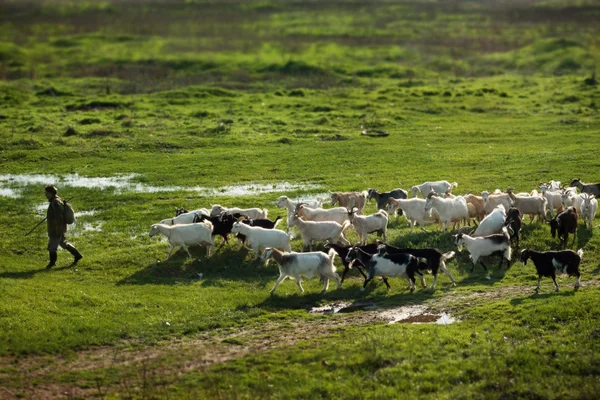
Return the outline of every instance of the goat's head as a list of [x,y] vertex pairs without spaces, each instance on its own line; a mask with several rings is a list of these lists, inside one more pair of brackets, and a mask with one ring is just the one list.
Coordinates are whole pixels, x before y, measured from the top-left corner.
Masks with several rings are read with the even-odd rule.
[[481,196],[484,202],[487,202],[488,199],[490,194],[488,191],[483,191],[482,193],[481,191]]
[[345,258],[346,263],[347,262],[350,262],[358,258],[358,248],[355,246],[350,249]]
[[573,178],[573,179],[570,184],[569,186],[576,186],[581,185],[581,182],[579,178]]
[[189,211],[183,208],[176,208],[176,216],[178,216],[185,213],[188,213]]
[[276,205],[278,208],[282,208],[286,207],[287,202],[288,204],[289,198],[286,196],[280,196]]
[[459,252],[462,252],[463,246],[464,244],[463,233],[459,233],[455,235],[453,235],[455,239],[455,245],[456,245]]
[[412,186],[410,190],[411,190],[413,197],[417,197],[417,195],[420,191],[418,187],[416,186]]
[[374,195],[378,194],[377,189],[373,188],[368,188],[367,193],[367,200],[371,200],[374,196]]
[[264,261],[268,260],[269,259],[273,256],[273,250],[270,248],[265,248],[265,249],[261,256],[261,260]]
[[432,203],[434,198],[438,197],[438,196],[434,191],[430,191],[426,198],[426,202],[424,208],[424,210],[425,212],[429,211],[432,207]]
[[331,194],[331,205],[334,206],[339,202],[340,198],[340,197],[339,193],[334,192],[332,193]]
[[159,233],[158,227],[157,224],[153,224],[155,225],[152,225],[149,233],[149,237],[152,237]]
[[240,233],[243,228],[241,227],[243,226],[242,222],[241,222],[237,221],[239,222],[234,222],[231,229],[231,233]]

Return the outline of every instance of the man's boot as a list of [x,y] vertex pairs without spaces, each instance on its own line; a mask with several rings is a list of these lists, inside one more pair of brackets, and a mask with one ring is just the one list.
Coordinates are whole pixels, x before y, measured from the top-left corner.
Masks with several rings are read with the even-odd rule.
[[70,244],[66,244],[66,245],[64,248],[68,251],[74,256],[74,260],[72,264],[71,265],[73,266],[77,264],[79,260],[81,260],[83,257],[81,253],[73,246]]
[[46,269],[50,269],[55,266],[57,259],[57,252],[55,251],[51,251],[49,252],[50,260],[47,266],[46,265]]

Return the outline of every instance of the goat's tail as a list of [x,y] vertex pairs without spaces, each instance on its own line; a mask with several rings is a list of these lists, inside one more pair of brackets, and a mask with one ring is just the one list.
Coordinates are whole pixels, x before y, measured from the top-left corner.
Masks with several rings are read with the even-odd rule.
[[331,248],[328,253],[329,259],[330,260],[330,264],[333,265],[334,260],[337,253],[333,248]]
[[448,252],[443,254],[442,255],[440,259],[441,262],[444,262],[454,257],[455,256],[455,252],[453,251]]
[[276,221],[275,219],[273,228],[276,228],[279,223],[279,221],[280,223],[282,219],[281,216],[277,216]]
[[267,219],[268,211],[267,209],[263,209],[262,212],[263,210],[263,218],[266,219]]
[[583,253],[584,255],[583,249],[579,249],[577,252],[577,254],[580,258],[581,260],[583,257]]

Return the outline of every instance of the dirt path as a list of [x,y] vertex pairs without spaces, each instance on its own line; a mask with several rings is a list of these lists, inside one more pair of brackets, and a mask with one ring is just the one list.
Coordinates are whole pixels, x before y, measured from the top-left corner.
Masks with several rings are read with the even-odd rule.
[[[132,342],[80,351],[69,355],[48,356],[0,357],[0,382],[7,382],[7,385],[0,385],[0,399],[27,398],[32,399],[77,398],[101,397],[108,392],[133,393],[139,396],[145,391],[155,392],[160,385],[168,386],[169,382],[190,371],[205,369],[216,363],[220,363],[252,353],[261,352],[293,345],[299,342],[344,331],[349,326],[398,322],[426,322],[453,323],[451,313],[480,302],[525,296],[533,294],[531,285],[494,288],[462,296],[450,291],[430,304],[409,305],[393,308],[377,308],[373,303],[353,304],[335,303],[327,307],[314,308],[311,312],[318,314],[329,314],[322,318],[289,322],[254,324],[250,327],[242,329],[220,329],[199,334],[191,338],[172,339],[152,345],[142,345]],[[600,287],[600,279],[582,282],[583,290],[587,287]]]

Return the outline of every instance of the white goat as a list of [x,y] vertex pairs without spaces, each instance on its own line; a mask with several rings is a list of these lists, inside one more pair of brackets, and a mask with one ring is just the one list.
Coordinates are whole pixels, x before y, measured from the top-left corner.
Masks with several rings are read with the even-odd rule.
[[555,216],[553,212],[555,209],[559,215],[563,210],[563,208],[561,192],[559,191],[550,190],[550,186],[544,184],[539,187],[542,193],[542,196],[546,198],[548,210],[549,210],[551,219]]
[[438,194],[442,194],[446,192],[451,192],[453,188],[457,187],[459,185],[455,182],[451,183],[445,180],[440,181],[430,182],[425,182],[422,184],[411,187],[411,192],[415,198],[419,193],[424,198],[432,191]]
[[388,201],[388,212],[392,214],[399,208],[404,212],[404,216],[408,221],[410,225],[410,233],[412,233],[414,225],[418,223],[421,230],[428,232],[424,227],[425,224],[440,223],[439,214],[435,208],[428,211],[425,211],[426,200],[420,198],[400,199],[390,198]]
[[503,252],[503,257],[500,263],[500,269],[505,258],[510,266],[511,254],[510,237],[507,228],[503,226],[502,230],[502,234],[496,234],[483,237],[473,237],[463,233],[455,234],[455,243],[459,251],[462,251],[463,246],[466,247],[473,262],[472,272],[476,263],[479,261],[487,273],[486,279],[491,279],[487,268],[481,259],[481,257],[487,256],[497,252]]
[[598,206],[598,202],[594,195],[591,195],[587,193],[583,193],[580,195],[583,199],[583,202],[581,206],[581,213],[580,213],[583,218],[585,226],[592,229],[595,216],[597,212]]
[[474,237],[480,237],[498,233],[502,231],[502,227],[505,225],[506,217],[506,211],[503,205],[499,204],[494,210],[483,219],[475,231],[472,235]]
[[212,250],[214,250],[214,243],[212,237],[213,225],[208,221],[200,223],[171,225],[161,224],[155,224],[151,226],[149,236],[152,237],[157,234],[161,234],[167,237],[170,247],[168,255],[165,261],[169,259],[175,246],[181,246],[187,253],[191,260],[192,256],[188,249],[187,245],[208,245],[207,250],[207,256],[210,256]]
[[333,264],[333,260],[336,254],[333,249],[327,254],[323,252],[309,252],[305,253],[287,252],[282,252],[277,249],[271,248],[267,248],[262,255],[261,259],[266,261],[272,259],[278,263],[280,275],[270,292],[272,294],[276,289],[280,283],[289,277],[295,280],[301,292],[305,292],[302,286],[301,276],[309,278],[318,276],[324,283],[321,293],[325,293],[328,288],[329,283],[329,279],[334,279],[337,284],[337,289],[341,288],[340,278]]
[[507,211],[513,204],[508,194],[504,193],[491,194],[487,191],[481,192],[481,196],[485,204],[484,209],[485,213],[488,214],[492,212],[499,204],[502,204]]
[[312,252],[312,241],[323,241],[327,240],[331,243],[340,243],[345,246],[351,245],[344,236],[343,233],[351,224],[348,220],[344,221],[342,225],[334,221],[306,221],[294,215],[293,223],[299,230],[303,240],[303,248],[308,246]]
[[292,225],[292,220],[298,206],[302,204],[309,208],[322,208],[322,202],[318,200],[313,200],[299,201],[295,202],[291,200],[286,196],[281,196],[278,198],[277,207],[280,208],[287,208],[287,228],[288,232]]
[[389,219],[388,214],[385,210],[380,210],[376,213],[368,216],[357,215],[358,208],[353,209],[348,211],[349,218],[359,237],[359,245],[367,245],[368,233],[377,232],[378,235],[382,233],[384,242],[387,242],[387,238],[386,234],[387,226]]
[[[515,208],[519,209],[522,215],[528,214],[537,216],[539,221],[546,221],[547,198],[539,196],[525,197],[518,197],[513,194],[510,190],[507,190],[507,194],[513,202]],[[533,217],[530,221],[533,222]]]
[[296,215],[303,218],[308,221],[334,221],[341,224],[348,220],[348,210],[344,207],[338,207],[330,209],[325,209],[319,208],[313,209],[306,207],[302,204],[297,207]]
[[435,192],[430,192],[427,196],[424,211],[427,211],[432,208],[435,208],[438,212],[440,216],[440,223],[445,226],[445,231],[448,231],[448,227],[451,222],[460,224],[461,221],[470,219],[466,200],[461,195],[454,198],[441,198]]
[[291,251],[290,241],[290,237],[286,232],[275,229],[267,229],[259,227],[255,227],[244,224],[240,222],[235,222],[231,229],[231,233],[240,233],[246,236],[250,248],[255,254],[255,260],[259,257],[262,251],[267,248],[276,248],[285,251]]
[[243,209],[235,207],[233,208],[226,208],[222,206],[217,204],[218,205],[212,205],[210,216],[215,217],[221,215],[222,211],[230,215],[238,213],[248,216],[251,219],[266,219],[268,214],[268,209],[263,209],[255,208]]
[[576,212],[581,212],[581,207],[583,202],[583,198],[581,194],[577,194],[577,189],[572,187],[561,190],[561,197],[562,203],[564,208],[573,207],[578,211]]

